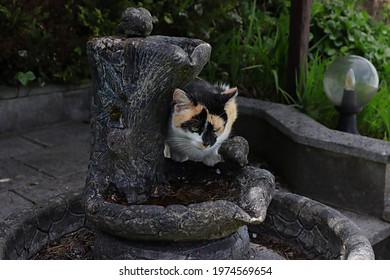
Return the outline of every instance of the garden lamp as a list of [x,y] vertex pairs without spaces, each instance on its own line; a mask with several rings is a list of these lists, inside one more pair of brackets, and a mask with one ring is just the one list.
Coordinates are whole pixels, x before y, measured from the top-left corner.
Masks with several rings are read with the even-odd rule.
[[337,130],[355,134],[359,134],[357,126],[356,114],[362,111],[362,109],[373,97],[376,93],[378,89],[379,80],[377,72],[375,68],[370,61],[362,57],[354,55],[349,55],[335,59],[328,67],[324,75],[324,84],[325,92],[330,101],[335,105],[340,114],[339,125],[338,123]]

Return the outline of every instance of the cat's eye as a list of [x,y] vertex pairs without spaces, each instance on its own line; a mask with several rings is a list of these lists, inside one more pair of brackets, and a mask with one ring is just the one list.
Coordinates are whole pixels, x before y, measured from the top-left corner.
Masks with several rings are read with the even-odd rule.
[[199,127],[195,125],[191,125],[193,126],[190,126],[190,131],[193,132],[198,132],[199,131]]
[[213,130],[214,132],[218,132],[220,129],[220,127],[216,128],[215,126]]

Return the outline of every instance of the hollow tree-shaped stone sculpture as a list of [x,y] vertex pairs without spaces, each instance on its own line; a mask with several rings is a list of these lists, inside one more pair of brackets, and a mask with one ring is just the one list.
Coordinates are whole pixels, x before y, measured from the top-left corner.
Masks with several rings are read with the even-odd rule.
[[[237,174],[234,193],[236,197],[233,201],[221,200],[204,202],[188,205],[175,205],[161,206],[144,204],[147,199],[157,187],[165,183],[164,170],[164,132],[166,128],[172,94],[175,88],[182,87],[189,81],[195,78],[209,59],[211,46],[201,40],[161,36],[148,36],[152,29],[152,19],[150,13],[144,9],[129,8],[123,13],[120,27],[127,36],[115,36],[91,39],[87,44],[88,54],[92,68],[93,91],[91,128],[92,132],[91,154],[87,180],[84,194],[87,218],[97,227],[96,234],[95,254],[97,258],[133,259],[138,258],[219,258],[242,258],[248,255],[249,247],[249,238],[244,226],[251,223],[259,223],[264,220],[267,208],[271,199],[274,185],[273,178],[267,171],[250,167],[243,167]],[[129,205],[122,205],[108,202],[105,197],[108,189],[113,187],[124,193]],[[203,255],[198,255],[200,247],[208,248]],[[149,241],[164,241],[158,245]],[[215,244],[224,247],[216,249]]]

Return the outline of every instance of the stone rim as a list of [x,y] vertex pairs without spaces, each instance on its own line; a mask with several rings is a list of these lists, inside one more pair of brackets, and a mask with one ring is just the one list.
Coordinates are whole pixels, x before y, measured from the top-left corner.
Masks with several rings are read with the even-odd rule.
[[357,260],[374,260],[375,256],[371,244],[358,227],[349,219],[336,210],[321,203],[303,196],[291,193],[279,191],[275,193],[268,210],[267,217],[264,223],[253,228],[255,232],[284,239],[290,244],[300,250],[306,250],[314,259],[334,259]]
[[[158,241],[192,241],[217,239],[225,237],[237,231],[240,227],[250,224],[258,224],[264,221],[266,216],[266,211],[274,193],[274,177],[268,170],[248,166],[241,169],[237,178],[234,191],[234,202],[224,200],[208,201],[187,205],[189,206],[179,205],[160,206],[154,205],[124,205],[106,202],[101,194],[90,195],[85,197],[91,197],[86,205],[87,218],[98,228],[111,234],[131,240]],[[248,184],[240,183],[241,181],[245,181],[245,177],[253,179]]]
[[[0,223],[0,259],[27,259],[37,252],[48,240],[53,240],[63,235],[87,226],[85,216],[82,200],[82,195],[78,192],[72,192],[56,197],[54,197],[45,202],[11,215],[4,221]],[[352,260],[357,259],[374,259],[374,254],[371,246],[369,242],[361,233],[360,229],[351,221],[334,209],[305,197],[294,194],[277,192],[274,196],[269,209],[271,214],[277,203],[282,203],[286,206],[293,206],[292,213],[302,213],[305,211],[309,213],[314,211],[319,214],[316,216],[328,222],[324,223],[324,230],[333,230],[334,236],[339,237],[342,242],[338,249],[342,259]],[[331,222],[330,216],[342,218],[339,223]],[[265,222],[255,228],[264,227],[269,229],[269,224],[266,218]],[[46,233],[39,238],[37,232],[37,228]],[[316,221],[307,220],[306,223],[312,223]],[[33,242],[38,242],[38,246]],[[304,206],[306,210],[302,210]]]

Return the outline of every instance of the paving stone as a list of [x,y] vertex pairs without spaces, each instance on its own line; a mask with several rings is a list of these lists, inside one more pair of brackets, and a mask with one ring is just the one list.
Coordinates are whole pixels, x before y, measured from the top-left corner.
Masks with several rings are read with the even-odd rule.
[[14,192],[31,201],[38,203],[49,198],[72,191],[82,191],[84,187],[87,173],[85,172],[80,172],[75,174],[71,174],[60,178],[59,179],[51,178],[44,180],[38,181],[34,184],[29,184],[23,185],[17,188],[13,189]]
[[90,153],[90,144],[85,141],[78,141],[63,145],[50,148],[40,152],[32,153],[25,155],[17,156],[16,159],[21,162],[45,174],[55,176],[53,177],[59,178],[74,173],[82,172],[87,170]]
[[0,201],[1,205],[0,210],[0,221],[3,220],[10,215],[24,208],[33,206],[33,203],[12,192],[8,191],[9,192],[1,192],[0,195]]
[[0,159],[0,192],[9,190],[28,185],[35,185],[44,180],[50,179],[50,177],[43,174],[32,168],[27,166],[20,162],[11,158],[6,159]]
[[69,122],[61,123],[22,134],[25,138],[45,146],[51,147],[77,141],[85,141],[89,144],[90,135],[89,124],[79,121],[71,121]]
[[8,136],[0,136],[0,159],[3,158],[7,158],[16,156],[33,152],[40,151],[44,150],[44,147],[27,140],[20,137],[16,137],[11,135],[6,135]]

